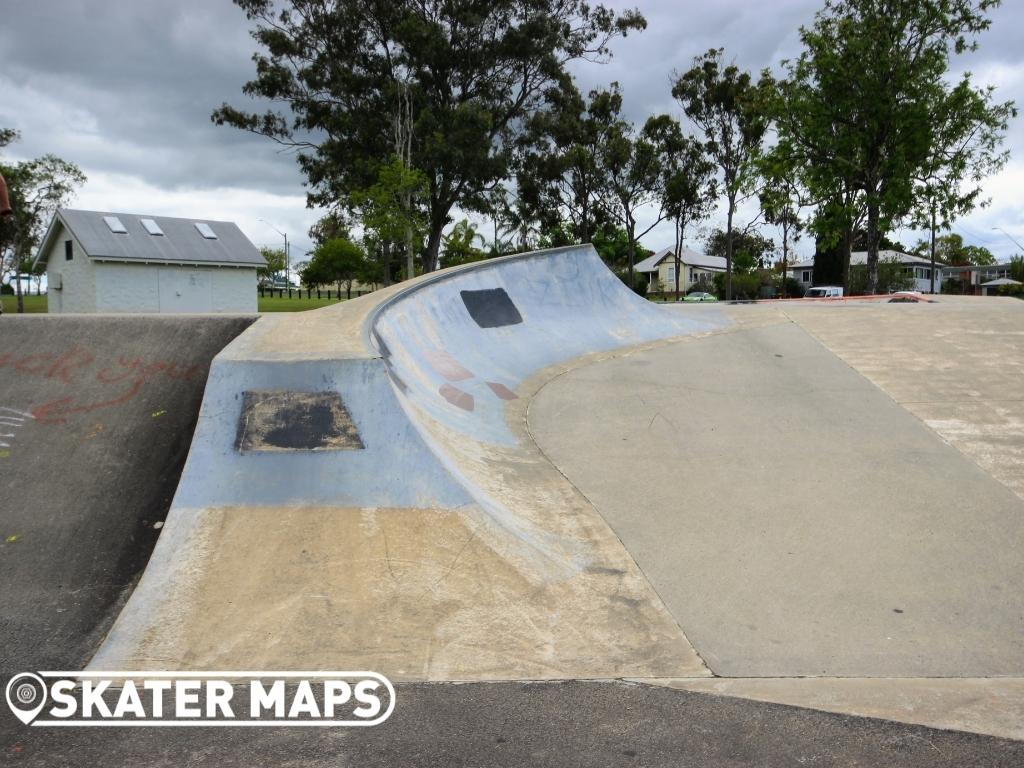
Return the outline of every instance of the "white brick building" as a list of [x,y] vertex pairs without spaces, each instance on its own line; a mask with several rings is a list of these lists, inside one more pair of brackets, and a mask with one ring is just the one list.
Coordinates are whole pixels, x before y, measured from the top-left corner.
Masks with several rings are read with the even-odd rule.
[[257,311],[256,270],[266,264],[262,256],[234,223],[226,222],[61,209],[54,217],[38,251],[35,262],[46,264],[49,313],[251,313]]

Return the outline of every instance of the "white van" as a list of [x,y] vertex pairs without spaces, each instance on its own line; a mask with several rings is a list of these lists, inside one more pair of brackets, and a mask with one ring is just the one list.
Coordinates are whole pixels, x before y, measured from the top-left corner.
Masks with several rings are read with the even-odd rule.
[[805,293],[804,298],[841,298],[843,295],[843,288],[835,286],[823,286],[819,287],[811,287]]

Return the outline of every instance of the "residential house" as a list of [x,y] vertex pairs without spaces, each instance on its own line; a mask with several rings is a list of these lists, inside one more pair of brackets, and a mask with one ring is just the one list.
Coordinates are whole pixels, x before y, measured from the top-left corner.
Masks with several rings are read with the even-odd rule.
[[[680,291],[686,293],[695,290],[714,291],[714,274],[726,272],[725,258],[708,256],[684,247],[681,254]],[[675,291],[676,266],[673,248],[664,248],[635,265],[635,271],[648,275],[648,292],[659,289],[668,292]]]
[[[912,285],[910,289],[924,293],[931,292],[931,264],[929,258],[900,252],[893,250],[879,250],[879,261],[899,265],[902,272],[911,279]],[[814,259],[787,265],[787,275],[797,281],[805,290],[813,285],[813,275]],[[850,260],[851,267],[867,267],[867,251],[853,251]],[[940,294],[942,276],[939,270],[936,269],[935,292]],[[937,264],[941,268],[943,264]]]

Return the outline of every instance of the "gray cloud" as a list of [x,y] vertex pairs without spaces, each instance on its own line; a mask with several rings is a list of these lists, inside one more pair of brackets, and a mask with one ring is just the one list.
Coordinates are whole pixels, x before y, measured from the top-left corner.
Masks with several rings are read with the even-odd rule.
[[[224,101],[245,107],[241,87],[255,72],[250,58],[255,49],[244,14],[230,2],[206,0],[140,0],[107,4],[78,0],[48,0],[44,2],[17,2],[7,8],[0,32],[0,124],[21,128],[24,140],[10,150],[16,158],[52,152],[80,164],[92,178],[106,178],[106,190],[119,178],[136,179],[142,189],[204,193],[209,205],[231,194],[233,211],[253,199],[253,220],[262,215],[295,233],[308,227],[316,213],[301,210],[302,178],[291,155],[280,153],[271,142],[210,123],[210,111]],[[627,115],[639,122],[655,112],[680,113],[670,94],[670,73],[687,68],[694,57],[711,47],[724,47],[729,57],[754,72],[799,53],[798,26],[811,23],[822,0],[650,0],[611,3],[621,7],[639,6],[649,22],[646,32],[615,42],[613,59],[606,65],[580,65],[574,70],[583,89],[618,81],[624,90]],[[1024,27],[1024,4],[1012,0],[993,12],[993,28],[982,37],[982,48],[959,65],[1000,86],[999,97],[1024,103],[1024,57],[1020,53],[1019,30]],[[1015,164],[992,188],[993,206],[961,222],[969,237],[998,251],[1014,250],[990,227],[999,226],[1024,236],[1024,207],[1005,193],[1024,183],[1024,164]],[[1024,124],[1015,122],[1007,145],[1017,156],[1024,147]],[[138,200],[135,209],[151,209],[166,199]],[[657,230],[647,244],[661,246]],[[309,245],[296,235],[299,250]]]

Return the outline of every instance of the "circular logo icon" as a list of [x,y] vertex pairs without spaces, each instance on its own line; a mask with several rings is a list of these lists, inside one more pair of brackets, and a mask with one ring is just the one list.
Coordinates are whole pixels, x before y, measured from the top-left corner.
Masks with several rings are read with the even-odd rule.
[[15,716],[25,724],[29,723],[35,718],[45,705],[47,697],[47,691],[45,683],[39,676],[32,673],[21,673],[11,678],[6,687],[6,696],[7,702]]

